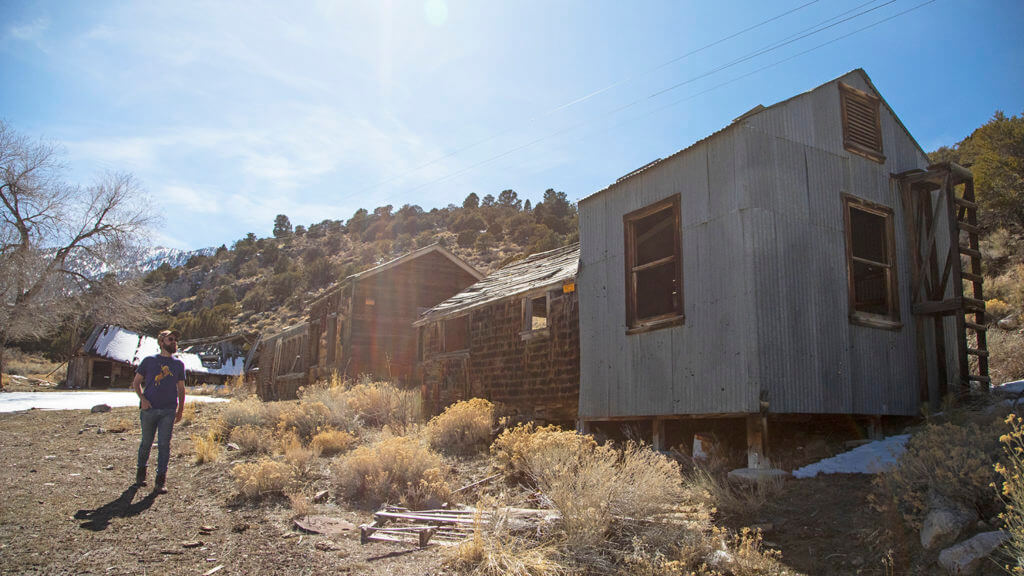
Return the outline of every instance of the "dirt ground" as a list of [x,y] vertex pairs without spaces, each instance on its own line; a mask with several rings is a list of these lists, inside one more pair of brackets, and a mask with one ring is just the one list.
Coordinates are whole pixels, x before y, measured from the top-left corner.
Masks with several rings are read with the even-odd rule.
[[[285,498],[254,504],[239,501],[230,477],[230,454],[220,461],[196,466],[190,436],[221,409],[216,405],[199,405],[196,425],[176,426],[166,495],[152,495],[147,488],[131,489],[139,436],[136,408],[117,408],[103,415],[82,411],[32,411],[0,415],[0,574],[410,574],[445,574],[445,554],[439,547],[419,549],[405,545],[378,543],[360,545],[357,529],[332,537],[304,533],[293,527],[291,506]],[[766,545],[781,551],[783,562],[798,573],[813,575],[891,574],[883,563],[885,552],[869,546],[883,520],[869,507],[870,476],[850,475],[786,481],[781,494],[757,512],[719,519],[728,527],[761,526]],[[337,517],[357,525],[370,521],[372,511],[355,509],[333,499],[315,506],[315,513]],[[310,489],[328,488],[326,464],[322,476]],[[155,445],[150,465],[155,465]]]

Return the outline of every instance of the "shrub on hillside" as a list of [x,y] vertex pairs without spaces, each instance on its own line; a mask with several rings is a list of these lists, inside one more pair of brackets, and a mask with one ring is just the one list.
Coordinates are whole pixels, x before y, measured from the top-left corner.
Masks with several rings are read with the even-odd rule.
[[447,454],[458,455],[466,455],[478,452],[486,448],[491,439],[494,422],[495,406],[485,399],[475,398],[467,401],[461,401],[449,406],[439,415],[430,420],[426,427],[426,434],[431,448]]
[[441,457],[411,437],[396,436],[385,439],[374,445],[359,447],[337,460],[332,469],[335,488],[342,497],[371,506],[378,506],[386,502],[402,504],[411,508],[418,508],[428,502],[436,506],[449,497],[450,490],[443,476]]
[[305,387],[301,392],[300,403],[320,403],[327,407],[329,413],[328,423],[331,428],[355,433],[359,430],[358,415],[354,410],[350,408],[343,382],[334,376],[331,380]]

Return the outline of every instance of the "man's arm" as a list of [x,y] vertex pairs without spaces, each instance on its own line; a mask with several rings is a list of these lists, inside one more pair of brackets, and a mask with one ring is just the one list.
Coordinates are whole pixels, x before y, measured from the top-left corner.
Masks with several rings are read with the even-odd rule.
[[177,383],[177,407],[174,421],[177,423],[182,419],[185,400],[185,381],[180,379]]
[[132,383],[132,388],[140,399],[140,409],[147,410],[151,408],[149,401],[145,397],[142,390],[141,385],[143,381],[143,375],[136,373]]

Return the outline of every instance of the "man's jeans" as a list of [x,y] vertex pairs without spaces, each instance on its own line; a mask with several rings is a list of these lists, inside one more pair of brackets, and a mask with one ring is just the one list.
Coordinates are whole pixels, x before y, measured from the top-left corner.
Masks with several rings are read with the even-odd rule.
[[169,462],[171,438],[175,414],[175,408],[166,408],[160,409],[152,408],[148,410],[140,410],[140,418],[142,435],[138,455],[138,468],[146,468],[155,434],[158,437],[158,452],[157,471],[158,475],[166,474]]

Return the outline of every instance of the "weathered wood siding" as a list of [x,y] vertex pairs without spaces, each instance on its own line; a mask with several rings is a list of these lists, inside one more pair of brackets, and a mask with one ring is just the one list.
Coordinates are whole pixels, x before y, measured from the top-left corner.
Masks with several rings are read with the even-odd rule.
[[[927,166],[927,160],[884,105],[881,110],[885,164],[876,163],[844,150],[837,81],[746,118],[682,152],[581,202],[581,373],[580,416],[585,419],[758,412],[763,399],[774,413],[916,414],[919,408],[914,323],[910,308],[910,257],[899,193],[889,174]],[[685,325],[626,336],[622,215],[676,193],[681,195]],[[889,330],[853,325],[849,320],[842,193],[851,194],[893,208],[902,329]],[[857,88],[872,91],[865,77],[855,71],[840,80]]]
[[514,296],[470,312],[469,350],[445,355],[440,348],[440,322],[424,326],[422,330],[424,359],[421,365],[425,396],[431,409],[438,412],[452,402],[478,397],[501,403],[524,416],[551,421],[572,421],[576,419],[580,375],[578,298],[575,292],[564,294],[560,290],[551,292],[547,332],[523,337],[523,317],[522,296]]
[[344,338],[345,357],[343,361],[344,371],[349,377],[366,373],[399,381],[410,381],[416,361],[416,331],[411,324],[422,311],[434,306],[478,280],[442,254],[432,252],[366,278],[357,278],[353,290],[352,314]]

